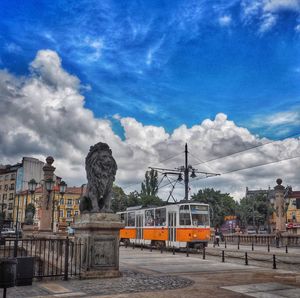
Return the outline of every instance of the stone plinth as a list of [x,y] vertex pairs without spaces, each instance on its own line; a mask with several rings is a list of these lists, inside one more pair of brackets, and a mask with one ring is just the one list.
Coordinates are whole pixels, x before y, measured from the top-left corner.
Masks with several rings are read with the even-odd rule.
[[119,266],[119,230],[125,226],[120,221],[120,215],[108,213],[84,213],[79,216],[74,224],[75,232],[75,238],[82,243],[81,250],[82,274],[82,278],[93,278],[116,277],[120,277]]
[[33,225],[28,225],[24,224],[22,228],[23,234],[23,238],[31,238],[36,232],[37,234],[37,227]]

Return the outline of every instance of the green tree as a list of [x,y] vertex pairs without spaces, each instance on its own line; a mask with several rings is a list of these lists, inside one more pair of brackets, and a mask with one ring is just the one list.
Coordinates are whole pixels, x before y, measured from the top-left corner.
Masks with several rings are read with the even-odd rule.
[[250,225],[255,226],[257,230],[260,225],[265,225],[265,227],[268,223],[268,217],[272,212],[271,208],[268,201],[267,195],[263,194],[258,194],[257,196],[253,197],[246,197],[242,199],[241,200],[238,208],[238,212],[237,212],[240,218],[242,225],[246,227],[246,226]]
[[158,192],[158,172],[152,169],[150,171],[146,171],[145,176],[144,182],[142,182],[141,187],[141,195],[144,196],[156,196]]
[[150,171],[146,171],[145,176],[145,178],[141,185],[140,202],[142,206],[151,206],[149,205],[160,206],[164,204],[164,202],[157,196],[158,190],[158,172],[152,169]]
[[128,196],[127,196],[122,188],[116,185],[113,185],[112,190],[112,196],[111,207],[114,212],[117,212],[126,210],[128,202]]
[[227,193],[222,193],[211,188],[206,188],[202,190],[199,190],[197,194],[193,194],[191,197],[192,200],[198,202],[205,203],[210,205],[210,211],[211,225],[214,226],[218,225],[221,226],[224,221],[224,216],[231,215],[235,214],[237,208],[237,204],[231,196]]

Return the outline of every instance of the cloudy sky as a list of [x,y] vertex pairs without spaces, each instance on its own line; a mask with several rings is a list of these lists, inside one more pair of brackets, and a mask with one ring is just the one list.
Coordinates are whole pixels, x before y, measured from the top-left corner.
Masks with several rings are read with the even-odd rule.
[[[91,145],[100,141],[108,143],[118,164],[117,183],[128,192],[139,188],[145,172],[149,166],[174,168],[184,164],[184,143],[188,143],[190,154],[190,164],[199,170],[223,174],[215,178],[198,179],[191,183],[191,193],[197,192],[199,188],[210,187],[231,193],[237,199],[242,197],[246,188],[262,188],[273,187],[278,176],[295,189],[300,189],[300,55],[300,0],[246,0],[130,1],[14,1],[0,2],[0,164],[19,162],[23,156],[34,156],[43,159],[49,154],[55,158],[56,171],[70,186],[85,183],[84,159]],[[169,190],[165,186],[161,193],[164,197]],[[183,196],[182,188],[178,188],[177,196]],[[252,147],[256,148],[236,154],[232,154]]]

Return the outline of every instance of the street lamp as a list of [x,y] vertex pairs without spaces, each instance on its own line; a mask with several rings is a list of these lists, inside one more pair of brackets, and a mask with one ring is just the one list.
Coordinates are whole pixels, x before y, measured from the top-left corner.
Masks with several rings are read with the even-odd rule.
[[[61,181],[59,185],[59,193],[61,194],[61,198],[62,200],[65,193],[67,188],[67,184],[63,181]],[[59,225],[60,219],[60,203],[58,200],[58,212],[57,216],[58,220],[56,221],[58,221],[58,225]]]
[[[36,179],[31,179],[28,183],[28,191],[30,192],[31,196],[31,203],[33,200],[33,194],[34,194],[38,183],[34,180]],[[27,200],[28,194],[27,194],[25,206],[25,211],[26,213],[27,204]]]
[[48,197],[47,201],[46,210],[50,209],[49,208],[49,206],[50,196],[54,186],[55,181],[54,183],[53,179],[49,178],[50,179],[45,180],[45,187],[48,193]]
[[28,189],[32,196],[32,193],[33,195],[35,191],[38,183],[34,180],[36,179],[31,179],[28,183]]

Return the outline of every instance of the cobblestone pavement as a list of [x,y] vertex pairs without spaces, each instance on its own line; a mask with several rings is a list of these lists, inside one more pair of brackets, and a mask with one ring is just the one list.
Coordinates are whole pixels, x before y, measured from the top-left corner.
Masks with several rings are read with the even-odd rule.
[[67,297],[80,296],[111,295],[126,293],[133,293],[147,291],[161,291],[186,287],[192,285],[193,281],[189,279],[177,276],[162,275],[156,276],[130,270],[123,270],[123,276],[119,278],[88,280],[70,280],[67,282],[59,281],[44,283],[46,282],[35,282],[33,286],[25,286],[8,289],[8,297],[42,297],[54,295],[57,297]]

